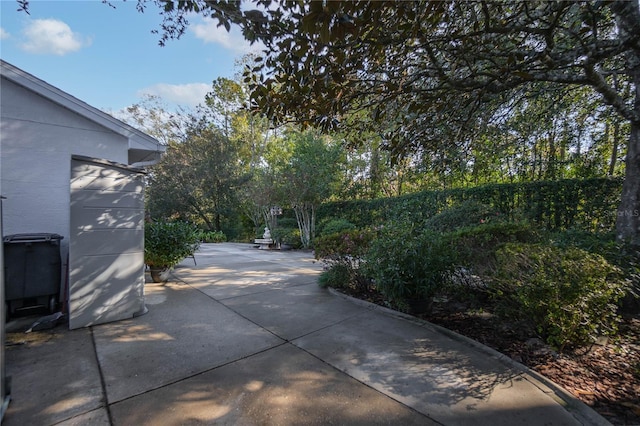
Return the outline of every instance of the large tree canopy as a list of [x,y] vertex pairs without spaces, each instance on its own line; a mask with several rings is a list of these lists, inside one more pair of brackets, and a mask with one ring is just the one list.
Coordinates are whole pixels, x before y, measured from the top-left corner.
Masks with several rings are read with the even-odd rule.
[[[631,123],[630,139],[627,146],[626,173],[617,226],[619,237],[640,244],[640,5],[637,1],[559,2],[547,1],[474,1],[454,2],[432,1],[400,2],[340,1],[277,2],[269,0],[254,1],[256,10],[243,10],[238,2],[212,1],[154,1],[163,7],[162,41],[181,35],[188,24],[185,17],[188,12],[196,12],[215,18],[228,29],[231,24],[240,24],[247,39],[262,42],[267,49],[257,61],[251,83],[253,107],[281,122],[290,119],[327,128],[339,126],[346,114],[365,109],[377,120],[386,121],[388,147],[400,155],[407,150],[424,149],[439,150],[446,144],[456,143],[468,129],[473,129],[480,114],[499,114],[501,102],[516,95],[530,84],[539,82],[590,88],[601,96],[602,101]],[[142,7],[150,2],[139,0]]]
[[[631,82],[640,65],[638,58],[640,47],[640,5],[634,1],[567,2],[533,1],[477,1],[455,2],[431,1],[401,2],[337,1],[281,2],[258,0],[253,3],[264,10],[241,11],[238,1],[186,1],[138,0],[141,9],[151,1],[163,7],[162,42],[181,35],[188,24],[185,17],[191,11],[215,18],[228,29],[232,22],[241,25],[248,40],[264,42],[268,48],[255,69],[263,71],[261,85],[254,85],[254,100],[277,118],[294,117],[309,121],[339,118],[344,112],[370,105],[382,108],[387,103],[396,101],[399,95],[408,94],[406,111],[416,113],[433,112],[432,107],[421,102],[425,98],[434,101],[452,91],[471,92],[467,102],[486,99],[486,95],[513,89],[532,81],[540,81],[591,86],[624,117],[632,121],[640,121],[640,114],[629,100],[621,96],[624,84],[614,87],[611,77],[617,75]],[[271,101],[275,95],[284,101],[278,105]]]
[[163,21],[159,30],[161,44],[184,34],[191,12],[217,19],[222,26],[240,25],[247,40],[261,42],[267,47],[247,77],[251,90],[252,107],[280,122],[291,120],[328,129],[338,127],[349,113],[365,110],[376,122],[384,122],[384,144],[398,157],[411,151],[451,149],[475,128],[480,119],[502,113],[502,103],[526,92],[527,85],[540,83],[588,87],[632,126],[627,148],[624,188],[618,214],[618,237],[640,245],[640,5],[638,1],[429,1],[397,2],[373,1],[287,1],[255,0],[245,7],[238,1],[208,0],[138,0],[140,10],[154,5],[161,8]]

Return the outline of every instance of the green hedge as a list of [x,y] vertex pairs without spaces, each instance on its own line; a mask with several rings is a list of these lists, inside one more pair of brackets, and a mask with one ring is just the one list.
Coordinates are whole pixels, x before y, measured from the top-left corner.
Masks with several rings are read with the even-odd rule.
[[325,203],[318,209],[318,220],[327,221],[333,219],[347,220],[360,228],[382,223],[388,220],[404,220],[417,225],[422,225],[431,217],[452,206],[468,201],[481,203],[504,215],[509,219],[525,218],[530,222],[549,230],[578,229],[601,232],[612,231],[615,227],[616,212],[622,190],[622,178],[595,178],[591,179],[547,181],[507,184],[492,184],[473,188],[418,192],[398,197],[369,200],[356,200]]

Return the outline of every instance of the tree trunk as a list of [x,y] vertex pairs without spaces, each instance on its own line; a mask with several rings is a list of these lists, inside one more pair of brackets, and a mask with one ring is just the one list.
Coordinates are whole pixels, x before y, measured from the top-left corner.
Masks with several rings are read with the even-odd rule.
[[[614,119],[614,126],[613,141],[612,152],[609,165],[608,175],[613,176],[615,169],[618,152],[619,129],[620,127],[620,118],[616,116]],[[614,88],[617,92],[619,88],[618,83],[617,75],[614,73],[613,78]],[[607,125],[608,128],[608,122]],[[608,132],[607,135],[608,138]]]
[[369,172],[370,189],[369,198],[372,199],[379,197],[382,191],[380,190],[381,186],[381,180],[379,162],[380,164],[380,154],[378,146],[374,145],[371,150],[370,173]]
[[557,169],[556,158],[556,137],[555,130],[551,131],[548,139],[549,147],[547,165],[545,173],[547,180],[554,180],[557,178],[556,167]]
[[294,206],[294,212],[295,212],[303,248],[309,248],[314,233],[315,225],[315,206],[310,203],[303,202]]
[[221,215],[218,213],[216,213],[215,216],[215,230],[218,231],[222,231],[221,226]]
[[[616,229],[617,239],[631,244],[640,248],[640,49],[636,40],[634,48],[627,53],[626,64],[634,92],[633,114],[630,120],[631,127],[625,163],[625,177],[622,190],[621,201],[617,212]],[[640,6],[635,2],[616,1],[611,4],[611,8],[616,17],[621,35],[637,34],[640,29]]]
[[[621,201],[617,213],[616,228],[617,240],[630,243],[635,246],[640,247],[640,123],[631,122],[631,132],[627,150],[625,175],[622,192]],[[640,111],[640,96],[638,96],[636,102],[636,109]],[[640,92],[640,86],[635,89]]]
[[[616,233],[618,241],[628,242],[635,246],[640,248],[640,120],[631,120],[631,124],[630,135],[627,150],[625,166],[625,175],[620,204],[617,212],[616,229]],[[637,115],[640,115],[640,55],[637,55],[637,65],[630,71],[633,79],[635,93],[634,108]]]
[[188,203],[193,207],[197,214],[197,216],[201,218],[205,223],[208,230],[212,230],[214,229],[213,225],[204,211],[199,207],[198,203],[194,200],[189,200]]
[[612,151],[609,164],[608,176],[613,176],[615,169],[618,153],[619,126],[619,118],[615,116],[613,139]]

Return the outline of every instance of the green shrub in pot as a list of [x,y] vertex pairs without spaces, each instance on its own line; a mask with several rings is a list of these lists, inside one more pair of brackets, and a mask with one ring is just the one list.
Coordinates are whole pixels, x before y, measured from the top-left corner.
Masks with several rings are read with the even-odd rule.
[[197,227],[185,222],[175,222],[160,221],[156,222],[150,222],[145,224],[145,237],[144,258],[145,264],[149,266],[154,282],[158,282],[162,281],[160,277],[161,272],[173,267],[185,258],[193,255],[199,246],[199,233]]

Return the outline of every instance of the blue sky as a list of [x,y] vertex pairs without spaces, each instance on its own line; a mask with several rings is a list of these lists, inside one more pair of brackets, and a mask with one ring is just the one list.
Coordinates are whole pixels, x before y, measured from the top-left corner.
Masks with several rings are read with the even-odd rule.
[[99,109],[115,112],[141,100],[144,94],[158,95],[170,106],[178,105],[192,107],[202,102],[214,79],[221,77],[232,78],[238,70],[233,63],[252,49],[236,28],[228,34],[223,27],[216,28],[216,23],[196,16],[190,19],[191,25],[186,33],[178,40],[170,40],[163,48],[158,45],[159,35],[150,31],[159,28],[162,18],[152,4],[143,14],[136,10],[136,1],[111,1],[115,9],[97,0],[73,0],[59,1],[31,0],[29,14],[16,11],[17,3],[13,0],[0,0],[0,58]]

